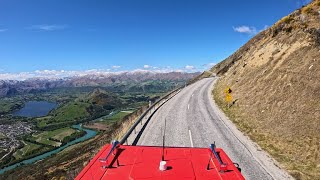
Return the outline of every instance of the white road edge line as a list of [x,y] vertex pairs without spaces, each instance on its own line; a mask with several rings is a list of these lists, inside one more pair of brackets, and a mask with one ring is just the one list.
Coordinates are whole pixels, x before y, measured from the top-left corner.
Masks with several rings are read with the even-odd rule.
[[189,135],[190,139],[191,147],[194,147],[191,133],[190,128],[189,131]]
[[190,108],[189,103],[187,108],[189,109]]

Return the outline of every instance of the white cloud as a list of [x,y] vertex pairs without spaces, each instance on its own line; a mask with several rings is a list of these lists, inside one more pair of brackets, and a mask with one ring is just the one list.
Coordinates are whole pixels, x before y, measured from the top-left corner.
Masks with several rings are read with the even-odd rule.
[[0,71],[0,80],[17,80],[21,81],[29,79],[49,79],[54,80],[72,77],[81,77],[85,76],[102,77],[108,77],[113,75],[117,75],[125,73],[159,73],[180,72],[184,73],[197,72],[201,70],[195,68],[195,67],[190,65],[186,65],[184,68],[160,67],[151,67],[151,65],[149,69],[142,68],[144,69],[124,70],[119,70],[117,69],[121,67],[119,66],[113,66],[112,68],[108,69],[92,69],[79,71],[71,70],[38,70],[31,72],[9,73],[6,71],[1,71],[1,68]]
[[186,71],[179,69],[176,70],[173,72],[181,72],[181,73]]
[[261,32],[269,28],[269,26],[268,25],[264,25],[263,29],[259,30],[259,32]]
[[7,29],[0,29],[0,33],[3,32],[5,32],[9,30]]
[[20,73],[0,73],[0,80],[25,80],[33,77],[30,73],[22,72]]
[[189,65],[187,65],[186,64],[185,69],[190,70],[196,69],[194,68],[196,67]]
[[38,31],[51,31],[62,30],[68,28],[68,26],[66,25],[59,25],[55,24],[51,25],[45,24],[41,24],[39,25],[33,25],[29,27],[26,28],[28,29]]
[[144,65],[143,67],[146,69],[151,68],[151,66],[149,65]]
[[62,72],[62,73],[65,71],[61,70],[63,71],[51,70],[36,70],[35,73],[38,74],[49,75],[56,74]]
[[217,64],[215,63],[207,63],[209,64],[205,64],[204,66],[211,67]]
[[120,66],[114,65],[116,66],[112,66],[112,69],[118,69],[122,67]]
[[263,31],[264,30],[265,30],[270,27],[268,25],[264,25]]
[[203,69],[203,70],[207,70],[212,68],[212,67],[216,65],[216,63],[212,63],[214,62],[205,64],[202,65]]
[[240,33],[251,34],[255,34],[257,33],[257,29],[254,27],[245,26],[243,25],[244,26],[234,27],[233,26],[233,30]]

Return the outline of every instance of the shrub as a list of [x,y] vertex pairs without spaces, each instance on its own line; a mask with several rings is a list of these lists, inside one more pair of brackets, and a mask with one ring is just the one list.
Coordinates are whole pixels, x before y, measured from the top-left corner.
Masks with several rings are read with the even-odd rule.
[[292,17],[288,16],[287,16],[283,18],[278,22],[278,24],[282,24],[283,23],[287,24],[294,20]]
[[309,6],[302,8],[302,13],[305,14],[310,14],[312,12],[312,8]]

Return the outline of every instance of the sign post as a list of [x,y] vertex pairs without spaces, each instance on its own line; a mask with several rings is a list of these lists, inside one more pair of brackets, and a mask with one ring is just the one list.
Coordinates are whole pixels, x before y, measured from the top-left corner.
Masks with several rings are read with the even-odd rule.
[[225,101],[226,101],[229,108],[230,108],[230,103],[231,105],[232,99],[233,99],[231,94],[232,92],[231,88],[229,87],[227,87],[224,92],[225,92]]

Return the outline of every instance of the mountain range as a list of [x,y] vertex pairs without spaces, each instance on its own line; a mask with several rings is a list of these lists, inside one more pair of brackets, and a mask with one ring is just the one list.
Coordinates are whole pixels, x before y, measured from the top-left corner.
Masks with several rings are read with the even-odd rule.
[[163,73],[147,71],[137,71],[135,72],[122,72],[118,73],[98,74],[92,74],[80,76],[67,77],[58,79],[46,78],[35,78],[27,79],[22,81],[16,80],[0,80],[0,97],[17,94],[46,90],[55,88],[66,87],[96,87],[100,86],[123,85],[130,83],[136,84],[145,82],[150,81],[187,81],[200,74],[198,72],[194,73],[176,72],[165,72]]

